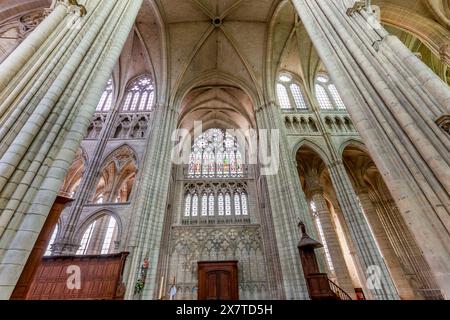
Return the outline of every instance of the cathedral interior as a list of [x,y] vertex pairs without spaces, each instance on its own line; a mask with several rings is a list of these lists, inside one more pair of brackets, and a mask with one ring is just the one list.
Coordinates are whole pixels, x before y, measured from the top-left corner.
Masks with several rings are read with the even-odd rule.
[[[0,300],[33,300],[58,299],[197,300],[448,300],[450,295],[450,0],[0,0]],[[81,272],[81,282],[67,287],[67,278],[73,265]]]

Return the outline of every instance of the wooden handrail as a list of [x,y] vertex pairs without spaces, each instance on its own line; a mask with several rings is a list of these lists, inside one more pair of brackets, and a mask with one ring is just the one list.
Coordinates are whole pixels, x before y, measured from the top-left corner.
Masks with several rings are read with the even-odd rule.
[[349,294],[348,294],[340,287],[335,283],[332,280],[328,279],[330,286],[331,289],[336,295],[340,300],[348,300],[346,301],[352,300],[352,299]]

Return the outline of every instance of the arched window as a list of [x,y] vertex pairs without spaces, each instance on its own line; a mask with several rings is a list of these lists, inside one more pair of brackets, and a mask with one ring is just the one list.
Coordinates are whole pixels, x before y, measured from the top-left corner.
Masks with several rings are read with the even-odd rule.
[[225,215],[227,216],[231,216],[231,195],[228,193],[226,193],[225,198]]
[[238,144],[238,140],[225,130],[221,129],[209,129],[201,135],[195,140],[190,158],[189,171],[189,176],[198,178],[203,177],[243,177],[243,170],[242,157]]
[[198,216],[198,196],[199,195],[195,194],[194,195],[192,198],[192,216],[194,217]]
[[185,198],[185,217],[189,217],[191,214],[191,206],[192,196],[189,194],[187,194]]
[[213,194],[211,193],[209,196],[208,212],[209,216],[214,216],[215,214],[215,199]]
[[118,225],[117,221],[113,216],[107,215],[103,215],[90,224],[85,231],[81,240],[80,246],[76,254],[81,255],[109,254],[115,251],[114,245],[118,238]]
[[324,233],[319,216],[317,211],[317,207],[315,203],[316,202],[311,201],[310,206],[317,229],[323,245],[326,258],[330,273],[334,273],[334,268],[333,264],[329,250]]
[[51,238],[45,253],[44,256],[50,256],[52,253],[52,247],[55,242],[58,232],[58,225],[56,225],[54,230],[51,236]]
[[281,108],[286,109],[308,110],[308,106],[305,99],[300,86],[289,73],[281,73],[278,78],[277,85],[276,85],[278,101]]
[[117,220],[113,217],[109,217],[108,227],[107,228],[106,233],[101,252],[101,254],[106,254],[110,253],[113,240],[114,233],[116,232],[117,224]]
[[224,216],[225,212],[224,199],[224,197],[223,193],[219,193],[218,198],[218,211],[219,216]]
[[247,195],[244,191],[241,195],[241,201],[242,211],[242,215],[247,216],[248,214],[248,202]]
[[316,97],[319,104],[322,110],[346,110],[345,105],[338,92],[334,84],[332,84],[328,76],[324,75],[318,75],[316,78],[315,85]]
[[208,197],[206,193],[204,193],[202,197],[202,216],[207,216],[208,214]]
[[98,104],[96,110],[98,112],[107,112],[111,110],[113,99],[113,82],[111,78],[107,83],[106,87]]
[[122,109],[123,112],[147,112],[152,110],[155,102],[154,86],[152,78],[148,75],[143,75],[138,78],[130,84],[127,90],[126,97],[123,104]]
[[242,213],[241,208],[241,202],[240,195],[237,191],[234,195],[235,214],[237,216],[241,216]]
[[93,232],[95,228],[96,224],[97,221],[93,221],[95,222],[91,223],[83,235],[80,246],[76,254],[79,255],[84,255],[86,254],[90,243],[92,239]]

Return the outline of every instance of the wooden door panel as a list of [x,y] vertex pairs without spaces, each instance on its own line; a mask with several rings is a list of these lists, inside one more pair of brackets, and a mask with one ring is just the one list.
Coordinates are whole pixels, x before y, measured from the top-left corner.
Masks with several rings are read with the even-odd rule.
[[217,276],[216,272],[208,272],[206,276],[206,284],[207,294],[206,299],[209,300],[215,300],[217,296]]
[[218,296],[219,300],[231,300],[231,294],[232,286],[231,282],[232,280],[232,276],[230,272],[219,271],[218,274],[218,282],[217,284],[219,293]]
[[199,300],[238,300],[239,296],[238,279],[238,274],[237,261],[228,261],[226,262],[198,262],[198,269],[199,274],[198,297]]

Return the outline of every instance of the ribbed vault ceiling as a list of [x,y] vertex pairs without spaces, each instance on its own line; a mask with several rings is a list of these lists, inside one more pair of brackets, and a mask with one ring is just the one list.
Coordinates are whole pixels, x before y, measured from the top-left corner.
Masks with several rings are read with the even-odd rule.
[[203,75],[214,72],[218,74],[227,75],[246,83],[258,92],[262,86],[263,77],[262,73],[264,60],[266,39],[267,23],[273,10],[274,0],[157,0],[168,27],[170,40],[169,49],[171,65],[170,74],[170,83],[172,89],[180,87]]

